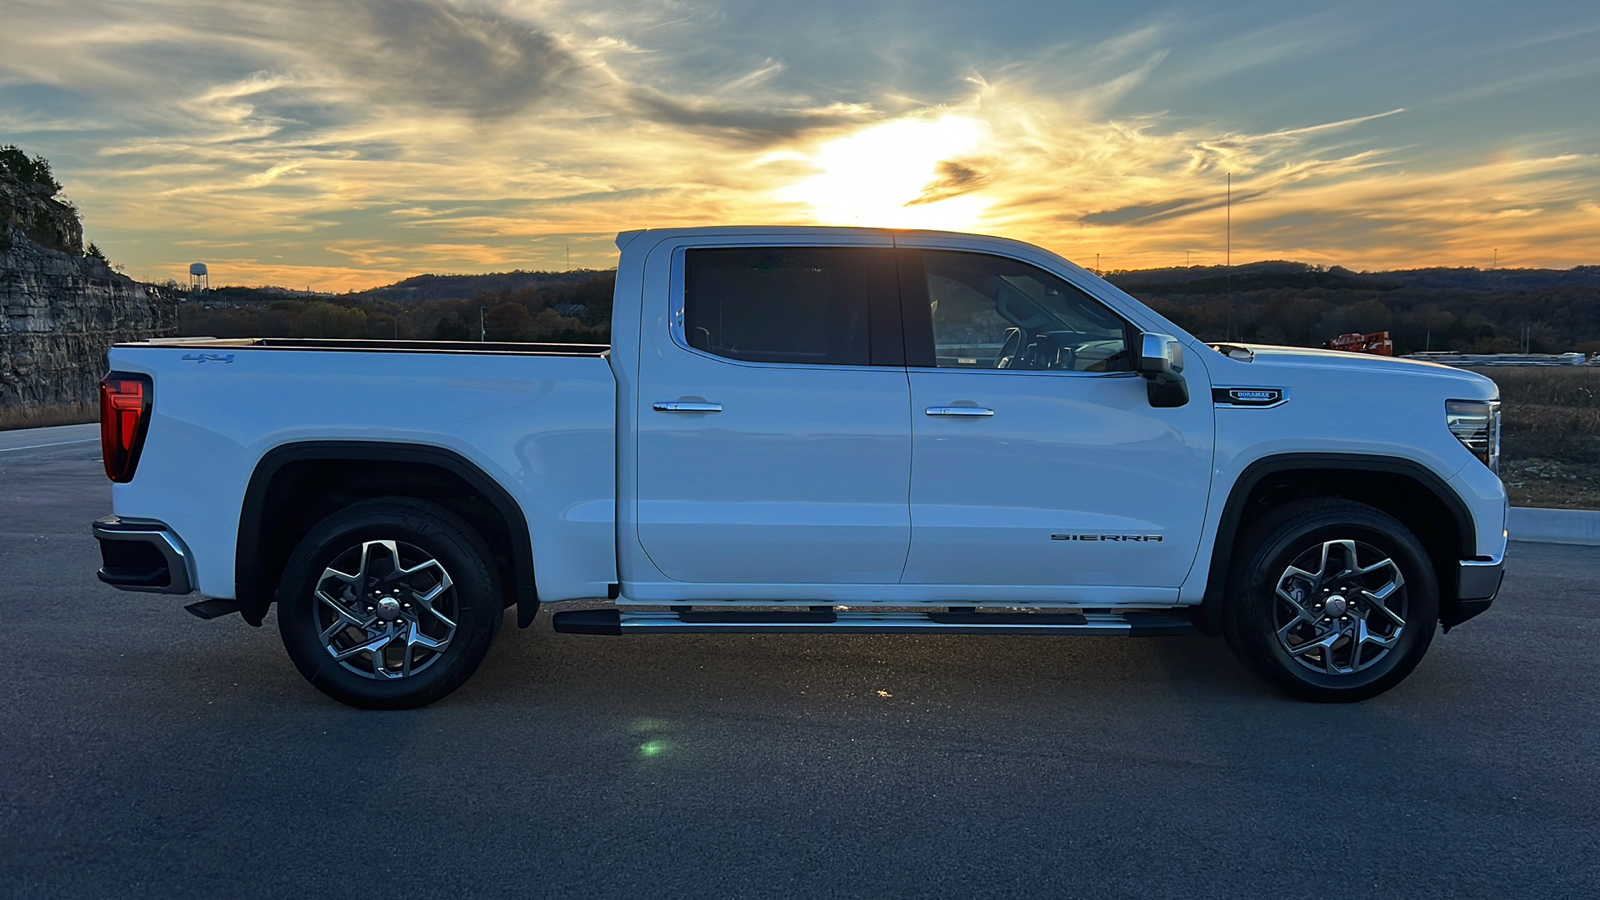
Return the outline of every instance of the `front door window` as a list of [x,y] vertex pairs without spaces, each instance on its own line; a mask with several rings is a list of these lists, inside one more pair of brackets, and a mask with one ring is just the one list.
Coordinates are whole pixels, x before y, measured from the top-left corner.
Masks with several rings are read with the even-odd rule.
[[982,254],[928,250],[922,254],[931,316],[936,363],[939,368],[973,368],[1092,372],[1131,371],[1127,327],[1120,318],[1091,297],[1056,276],[1025,263]]

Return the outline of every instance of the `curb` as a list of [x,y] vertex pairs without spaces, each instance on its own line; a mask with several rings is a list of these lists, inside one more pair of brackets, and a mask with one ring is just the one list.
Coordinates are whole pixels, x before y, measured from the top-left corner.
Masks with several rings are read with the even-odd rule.
[[38,448],[70,443],[86,443],[90,440],[97,440],[99,436],[99,425],[95,423],[77,425],[55,426],[25,429],[11,429],[0,431],[0,452]]
[[1511,540],[1551,543],[1600,546],[1600,511],[1514,507],[1509,510],[1507,529]]

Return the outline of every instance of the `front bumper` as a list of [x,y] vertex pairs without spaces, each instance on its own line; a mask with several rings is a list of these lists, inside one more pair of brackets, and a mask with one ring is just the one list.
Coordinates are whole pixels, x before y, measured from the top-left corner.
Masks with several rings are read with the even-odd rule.
[[1447,630],[1486,611],[1496,598],[1504,576],[1504,557],[1493,561],[1464,560],[1459,562],[1455,597],[1453,602],[1447,602],[1441,612],[1441,624]]
[[186,594],[192,591],[191,557],[181,539],[165,524],[152,521],[128,521],[115,516],[108,516],[93,522],[92,531],[100,546],[103,564],[96,575],[101,581],[124,590],[176,594]]

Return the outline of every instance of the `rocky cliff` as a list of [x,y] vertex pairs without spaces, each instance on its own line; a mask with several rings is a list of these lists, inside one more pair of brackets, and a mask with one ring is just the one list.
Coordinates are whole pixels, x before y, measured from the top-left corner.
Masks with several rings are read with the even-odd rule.
[[83,255],[81,223],[72,207],[53,199],[49,185],[29,184],[0,168],[0,411],[45,409],[95,402],[97,384],[104,373],[106,351],[114,342],[175,334],[177,323],[176,301],[153,295],[141,285],[113,270],[102,258]]

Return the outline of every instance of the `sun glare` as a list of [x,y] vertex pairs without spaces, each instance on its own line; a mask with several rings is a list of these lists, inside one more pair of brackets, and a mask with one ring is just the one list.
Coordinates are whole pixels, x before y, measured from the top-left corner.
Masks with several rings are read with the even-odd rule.
[[961,191],[962,185],[951,184],[948,172],[941,170],[941,163],[954,163],[981,150],[988,132],[985,123],[967,116],[949,115],[937,118],[904,119],[873,126],[822,145],[816,152],[804,157],[820,171],[777,192],[777,200],[806,204],[816,220],[823,224],[958,230],[971,229],[991,202],[978,194]]

